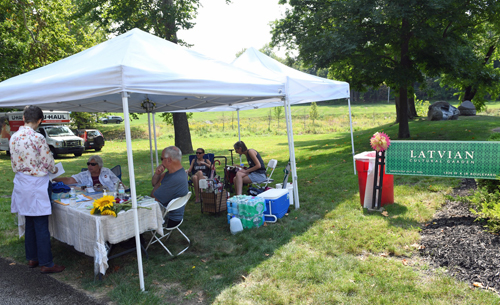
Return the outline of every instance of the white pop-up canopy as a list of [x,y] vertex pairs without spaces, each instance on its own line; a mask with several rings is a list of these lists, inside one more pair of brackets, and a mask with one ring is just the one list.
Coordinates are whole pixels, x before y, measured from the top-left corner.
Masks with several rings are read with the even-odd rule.
[[352,147],[352,154],[354,157],[354,146],[351,113],[349,83],[327,79],[299,71],[283,64],[260,52],[254,48],[249,48],[245,52],[232,62],[232,65],[252,72],[258,75],[267,77],[281,82],[285,87],[286,92],[285,103],[276,98],[261,101],[229,106],[225,106],[226,109],[238,110],[277,106],[285,106],[285,114],[286,118],[290,157],[294,190],[294,194],[295,208],[299,207],[298,189],[293,136],[292,119],[290,105],[313,102],[346,98],[348,101]]
[[[129,112],[146,112],[143,102],[148,99],[157,104],[155,111],[162,112],[177,110],[190,111],[197,108],[224,106],[251,101],[273,98],[281,99],[284,95],[283,83],[261,77],[224,63],[220,62],[137,29],[135,29],[98,45],[62,60],[7,80],[0,83],[0,107],[23,107],[27,105],[36,105],[45,110],[64,110],[82,112],[94,112],[103,111],[124,113],[127,153],[136,238],[136,244],[140,245],[139,237],[134,167],[132,153]],[[139,245],[137,251],[140,287],[144,291],[144,285],[141,250]]]
[[352,154],[354,157],[354,149],[352,125],[349,84],[345,82],[327,79],[299,71],[283,64],[260,52],[253,47],[248,49],[236,59],[232,63],[233,66],[244,69],[262,77],[270,78],[277,81],[281,82],[286,89],[286,98],[273,98],[256,101],[250,101],[243,103],[215,107],[199,108],[191,111],[234,111],[247,110],[270,107],[285,106],[288,139],[290,159],[292,170],[292,179],[294,187],[294,197],[295,207],[299,209],[300,203],[298,193],[297,177],[294,148],[292,120],[290,105],[346,98],[348,101],[352,147]]
[[[234,66],[251,72],[262,77],[269,78],[281,82],[284,86],[287,85],[288,92],[287,96],[291,105],[305,103],[339,99],[350,99],[349,83],[345,82],[328,79],[302,72],[287,66],[251,47],[249,48],[230,64]],[[203,111],[214,111],[247,110],[260,108],[281,106],[284,104],[279,100],[273,97],[272,99],[257,101],[250,101],[244,104],[231,105],[226,107],[219,107],[212,109],[206,109]]]
[[139,113],[146,112],[141,104],[147,98],[157,104],[154,112],[189,111],[196,108],[216,107],[283,96],[284,92],[283,85],[276,81],[252,74],[142,31],[135,29],[74,55],[0,83],[0,106],[23,107],[28,104],[36,104],[43,109],[48,109],[87,112],[123,112],[121,92],[127,92],[129,111]]

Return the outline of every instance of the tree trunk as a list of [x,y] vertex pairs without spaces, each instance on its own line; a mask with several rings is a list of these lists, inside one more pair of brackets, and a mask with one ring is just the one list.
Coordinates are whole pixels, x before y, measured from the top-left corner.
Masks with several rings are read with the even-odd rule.
[[[175,145],[181,150],[183,154],[191,154],[193,151],[191,138],[189,126],[186,113],[172,113],[174,127],[175,141]],[[165,34],[166,39],[172,42],[177,44],[178,40],[177,38],[176,31],[175,22],[170,18],[165,18],[164,28]],[[167,6],[174,7],[173,0],[164,0],[164,5],[169,5]]]
[[472,101],[477,91],[470,86],[467,86],[465,90],[463,101]]
[[[407,80],[400,83],[399,94],[400,101],[399,114],[399,124],[398,139],[405,139],[410,137],[410,134],[408,120],[408,85]],[[411,66],[411,62],[408,54],[409,48],[409,42],[411,34],[408,21],[406,18],[402,18],[401,41],[401,61],[402,71],[409,71]]]
[[[464,96],[463,101],[472,101],[472,100],[477,92],[477,89],[470,86],[469,86],[465,88],[465,92]],[[496,49],[496,46],[490,46],[486,55],[483,61],[483,65],[487,65],[490,60],[493,54]]]
[[172,113],[173,121],[174,125],[175,141],[175,145],[182,151],[183,155],[187,154],[191,154],[193,151],[190,133],[188,122],[187,118],[186,113]]
[[394,123],[399,123],[400,121],[400,99],[399,95],[396,95],[395,98],[396,116],[397,114],[396,118],[396,122]]
[[407,91],[407,86],[402,85],[399,89],[399,96],[400,100],[399,115],[398,114],[399,120],[399,125],[398,138],[401,139],[405,139],[410,137],[409,127],[408,120],[408,114]]
[[408,115],[409,119],[412,119],[418,116],[415,105],[415,100],[413,92],[410,97],[408,99]]

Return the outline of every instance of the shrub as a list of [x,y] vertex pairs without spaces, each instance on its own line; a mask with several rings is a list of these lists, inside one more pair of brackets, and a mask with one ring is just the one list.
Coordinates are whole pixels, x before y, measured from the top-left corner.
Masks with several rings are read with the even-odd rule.
[[[488,225],[489,230],[496,233],[500,232],[500,192],[498,188],[492,192],[489,191],[487,186],[478,186],[478,189],[469,198],[472,205],[471,209],[470,209],[472,213],[478,216],[478,220],[486,220]],[[492,181],[499,182],[496,180],[490,180]]]

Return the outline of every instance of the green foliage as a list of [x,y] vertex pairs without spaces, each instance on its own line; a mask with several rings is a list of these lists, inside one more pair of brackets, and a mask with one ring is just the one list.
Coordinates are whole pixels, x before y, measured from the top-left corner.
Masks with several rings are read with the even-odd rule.
[[88,128],[96,128],[97,126],[97,120],[98,116],[97,113],[79,112],[72,112],[71,111],[70,116],[72,120],[72,124],[75,128],[79,129]]
[[[378,87],[382,82],[402,94],[401,99],[406,99],[407,88],[416,82],[423,83],[426,77],[435,77],[447,73],[453,78],[475,80],[478,85],[472,89],[479,89],[479,84],[495,85],[499,83],[493,70],[487,65],[482,65],[485,55],[484,46],[493,46],[482,42],[487,37],[488,41],[498,43],[500,3],[494,0],[473,0],[464,5],[462,0],[441,1],[429,0],[419,1],[417,6],[413,0],[387,1],[346,1],[319,0],[305,1],[288,1],[282,0],[281,3],[288,3],[290,7],[282,19],[276,21],[273,26],[273,45],[280,45],[289,50],[298,49],[300,58],[307,65],[329,69],[329,77],[349,82],[354,90],[361,91],[368,87]],[[405,104],[399,108],[399,136],[404,137],[409,136]]]
[[500,180],[486,179],[476,179],[477,186],[480,188],[484,189],[488,192],[490,193],[494,193],[496,191],[500,191]]
[[[162,112],[164,113],[160,113],[159,116],[163,121],[169,125],[170,125],[174,126],[172,113]],[[188,120],[192,118],[193,114],[194,113],[186,113],[187,118]]]
[[313,126],[315,122],[315,120],[319,119],[319,117],[318,108],[316,102],[312,102],[310,108],[309,114],[309,118],[313,121]]
[[430,105],[430,103],[427,99],[426,101],[417,99],[416,94],[415,95],[415,105],[416,111],[418,116],[422,117],[426,117],[428,112],[428,108]]
[[[121,34],[135,27],[181,45],[189,46],[189,44],[177,38],[177,31],[181,29],[189,29],[196,25],[194,21],[198,10],[201,4],[199,0],[169,1],[117,0],[106,0],[102,1],[86,0],[80,0],[80,7],[74,16],[85,16],[91,20],[99,24],[112,34]],[[226,0],[226,4],[231,2]]]
[[282,110],[285,109],[281,106],[278,106],[273,108],[274,116],[276,117],[278,124],[278,129],[279,127],[279,123],[280,119],[282,116],[284,111]]
[[78,18],[73,19],[71,15],[76,5],[69,0],[52,1],[42,0],[29,1],[23,0],[16,1],[0,0],[0,81],[48,64],[66,57],[103,41],[105,37],[100,29],[96,29],[91,23]]
[[479,217],[478,219],[486,220],[490,231],[498,233],[500,232],[500,192],[497,185],[496,189],[491,193],[489,189],[490,186],[479,187],[469,199],[472,204],[471,212]]

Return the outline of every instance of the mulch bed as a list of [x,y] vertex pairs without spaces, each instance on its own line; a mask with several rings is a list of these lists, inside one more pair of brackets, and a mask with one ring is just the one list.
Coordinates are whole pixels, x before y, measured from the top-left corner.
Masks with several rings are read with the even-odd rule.
[[[486,232],[485,222],[475,221],[476,217],[469,210],[468,204],[452,201],[448,201],[446,205],[434,215],[434,219],[422,227],[421,242],[422,248],[420,252],[422,256],[428,258],[434,267],[446,267],[450,274],[460,280],[468,282],[472,285],[500,292],[500,236]],[[454,190],[454,194],[463,196],[469,193],[471,189],[475,189],[476,185],[474,179],[464,179],[461,186]]]

